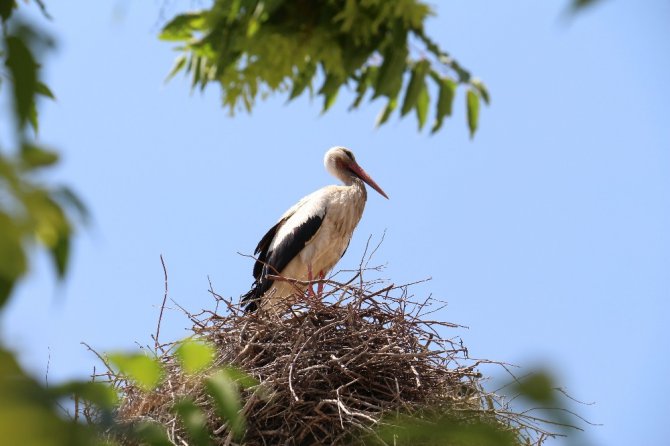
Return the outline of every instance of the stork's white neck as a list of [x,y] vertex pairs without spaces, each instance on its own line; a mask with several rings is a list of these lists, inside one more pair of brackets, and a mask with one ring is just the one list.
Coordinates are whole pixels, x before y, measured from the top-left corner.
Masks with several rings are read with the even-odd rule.
[[343,169],[335,169],[335,171],[331,173],[343,183],[348,186],[352,186],[356,180],[360,182],[360,179],[356,176],[351,171]]
[[353,174],[339,166],[337,160],[331,157],[326,157],[324,164],[328,172],[333,176],[337,178],[345,184],[347,185],[351,185],[353,177]]
[[364,182],[348,169],[338,168],[339,166],[335,165],[335,163],[330,163],[325,165],[329,172],[347,186],[351,188],[354,193],[361,196],[365,201],[367,198],[367,191]]
[[344,183],[348,186],[352,188],[362,197],[363,201],[367,201],[367,190],[365,185],[363,181],[357,177],[351,175],[349,178],[350,184]]

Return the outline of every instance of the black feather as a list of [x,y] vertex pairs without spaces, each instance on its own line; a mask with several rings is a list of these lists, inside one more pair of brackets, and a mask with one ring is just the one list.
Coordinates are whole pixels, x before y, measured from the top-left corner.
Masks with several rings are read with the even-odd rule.
[[254,252],[258,256],[253,269],[253,277],[257,280],[259,279],[264,265],[266,262],[267,255],[269,247],[277,232],[279,228],[286,220],[286,218],[281,220],[270,229],[263,237],[258,244]]
[[271,288],[273,281],[266,278],[268,274],[279,274],[316,234],[321,226],[326,213],[322,215],[316,215],[309,218],[302,224],[294,229],[273,251],[269,249],[280,227],[287,219],[282,220],[270,229],[260,241],[255,252],[258,256],[253,269],[254,283],[251,290],[242,296],[242,302],[248,302],[245,307],[245,312],[254,312],[258,307],[259,301],[263,294]]
[[241,296],[241,301],[244,306],[244,311],[248,313],[256,311],[258,308],[258,303],[259,299],[256,295],[256,290],[259,283],[255,281],[252,286],[251,290]]

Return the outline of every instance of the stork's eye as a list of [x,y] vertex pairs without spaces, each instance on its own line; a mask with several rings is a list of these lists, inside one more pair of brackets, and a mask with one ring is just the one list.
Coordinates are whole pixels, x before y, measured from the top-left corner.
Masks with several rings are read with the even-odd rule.
[[348,150],[344,150],[344,152],[353,162],[354,158],[353,154],[352,152]]

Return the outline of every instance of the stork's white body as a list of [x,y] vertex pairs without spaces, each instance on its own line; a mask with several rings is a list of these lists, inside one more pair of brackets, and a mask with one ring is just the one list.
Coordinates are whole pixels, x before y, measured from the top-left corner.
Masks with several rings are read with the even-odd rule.
[[[328,273],[342,257],[347,248],[354,231],[362,216],[366,201],[367,195],[363,181],[357,180],[350,186],[328,186],[318,190],[302,199],[282,216],[281,220],[288,217],[277,233],[269,249],[276,249],[281,242],[290,236],[290,232],[314,215],[323,215],[323,221],[318,231],[305,245],[298,255],[292,259],[281,273],[283,277],[305,281],[315,278],[307,276],[310,269],[314,275]],[[262,299],[265,305],[274,307],[278,305],[291,303],[290,296],[296,293],[295,284],[276,280]],[[298,287],[304,292],[306,286]]]
[[267,279],[266,275],[279,275],[285,278],[307,281],[322,277],[332,269],[346,251],[354,230],[362,216],[367,197],[364,180],[386,198],[386,195],[356,163],[351,152],[343,147],[335,147],[327,152],[324,162],[328,171],[343,181],[346,185],[328,186],[320,189],[305,197],[283,214],[275,226],[268,231],[255,249],[259,257],[254,269],[255,284],[251,291],[242,297],[244,301],[251,301],[246,308],[250,311],[257,309],[277,313],[293,303],[297,292],[304,293],[306,286],[289,281],[278,281]]

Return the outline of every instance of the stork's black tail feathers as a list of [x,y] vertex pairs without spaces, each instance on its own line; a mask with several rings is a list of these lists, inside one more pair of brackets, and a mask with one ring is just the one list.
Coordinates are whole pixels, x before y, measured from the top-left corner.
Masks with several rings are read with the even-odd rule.
[[260,287],[258,281],[254,281],[251,290],[241,296],[240,300],[241,304],[244,308],[245,313],[251,313],[256,311],[260,303],[260,296],[261,298]]
[[241,303],[244,307],[244,311],[247,313],[255,312],[259,307],[261,302],[262,296],[271,288],[274,281],[267,278],[264,270],[260,278],[255,280],[250,291],[249,291],[241,296]]

